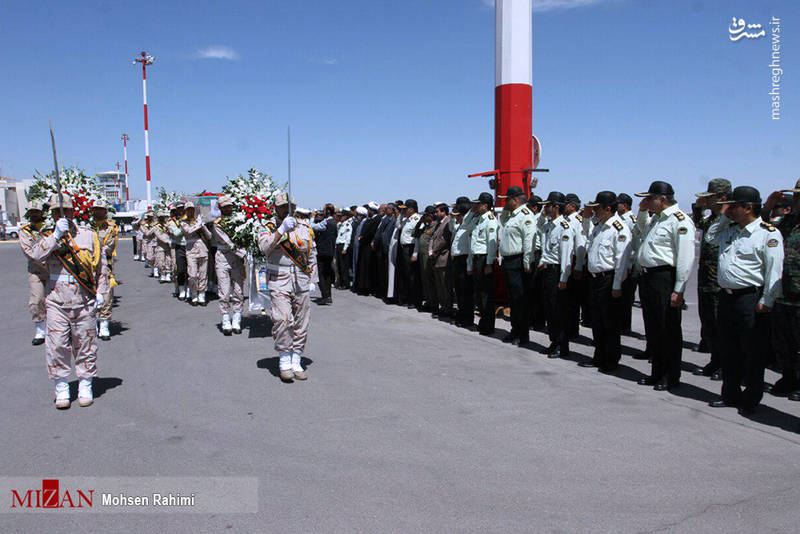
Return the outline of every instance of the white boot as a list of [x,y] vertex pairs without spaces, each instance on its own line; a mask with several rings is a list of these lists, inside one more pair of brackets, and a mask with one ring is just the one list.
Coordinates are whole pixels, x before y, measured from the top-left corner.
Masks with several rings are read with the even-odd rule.
[[166,281],[168,282],[172,282],[172,277],[171,273],[167,273],[166,276]]
[[308,378],[307,374],[302,367],[301,362],[301,352],[293,352],[291,357],[292,369],[295,379],[300,380],[305,380]]
[[231,335],[232,331],[232,327],[229,313],[222,313],[222,328],[223,334],[227,336]]
[[154,266],[153,269],[153,277],[159,278],[158,277],[160,276],[159,269],[159,268]]
[[233,332],[237,334],[241,334],[241,312],[235,312],[233,315],[232,324],[232,328]]
[[279,355],[279,362],[280,378],[285,382],[292,382],[295,376],[292,367],[292,352],[280,352]]
[[46,325],[45,321],[35,322],[35,335],[32,341],[32,345],[39,345],[43,344],[45,340],[46,330]]
[[205,306],[206,304],[205,292],[203,291],[201,291],[198,296],[198,300],[197,301],[201,306]]
[[93,402],[92,382],[92,378],[80,378],[79,381],[78,399],[79,405],[83,407],[90,406]]
[[109,320],[101,320],[99,323],[99,330],[98,334],[101,340],[110,340],[109,324]]
[[68,409],[70,406],[70,396],[68,380],[65,378],[55,380],[55,404],[57,409]]
[[178,295],[179,300],[185,300],[186,298],[186,287],[184,286],[179,286],[179,297]]

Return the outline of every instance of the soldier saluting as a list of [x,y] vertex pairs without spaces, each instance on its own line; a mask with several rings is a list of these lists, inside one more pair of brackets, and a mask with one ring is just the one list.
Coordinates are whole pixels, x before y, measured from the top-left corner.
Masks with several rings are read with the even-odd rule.
[[274,201],[276,215],[259,234],[258,244],[266,259],[268,274],[268,286],[271,302],[272,335],[275,349],[279,355],[280,376],[283,381],[304,380],[308,377],[301,364],[301,357],[306,344],[310,314],[310,291],[316,263],[316,255],[313,230],[306,224],[299,224],[290,214],[290,198],[283,192]]
[[651,376],[639,380],[639,384],[653,386],[656,391],[668,390],[678,385],[680,381],[682,350],[681,310],[684,301],[683,296],[694,260],[695,252],[694,247],[695,227],[691,220],[679,207],[674,197],[674,190],[668,182],[654,181],[647,192],[635,194],[639,197],[644,197],[641,208],[642,212],[651,211],[655,213],[646,225],[637,254],[637,262],[641,268],[640,291],[646,335],[652,361]]
[[104,304],[104,297],[109,291],[105,256],[96,233],[91,229],[75,225],[73,221],[73,205],[68,195],[63,196],[60,208],[58,194],[50,199],[52,217],[56,222],[54,232],[35,243],[31,255],[33,259],[45,264],[49,280],[46,303],[47,331],[45,347],[47,365],[50,378],[55,382],[56,408],[61,409],[69,408],[70,402],[68,379],[71,369],[71,360],[74,354],[75,371],[79,379],[78,401],[81,406],[88,406],[93,403],[92,378],[97,375],[96,360],[97,352],[95,310]]
[[735,187],[730,200],[722,201],[724,217],[734,222],[719,233],[716,239],[719,249],[718,282],[722,290],[720,294],[719,327],[724,334],[720,336],[723,372],[721,399],[710,403],[711,407],[737,406],[741,415],[751,414],[763,398],[763,384],[769,326],[768,315],[782,291],[781,282],[783,263],[783,238],[775,227],[760,218],[761,200],[758,190],[749,186]]

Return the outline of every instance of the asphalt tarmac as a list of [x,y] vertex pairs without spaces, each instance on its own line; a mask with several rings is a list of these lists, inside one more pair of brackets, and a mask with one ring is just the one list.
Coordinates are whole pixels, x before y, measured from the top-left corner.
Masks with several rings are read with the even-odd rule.
[[[625,336],[622,368],[612,377],[575,364],[591,356],[587,337],[574,344],[571,359],[550,360],[535,350],[518,348],[443,323],[423,314],[343,291],[334,291],[334,305],[314,308],[305,361],[311,378],[305,383],[281,384],[266,318],[247,318],[243,335],[222,337],[217,302],[196,309],[171,297],[171,286],[146,277],[142,264],[131,260],[130,241],[122,241],[117,269],[120,280],[110,342],[100,342],[94,406],[56,411],[42,346],[32,348],[25,262],[16,243],[0,243],[0,296],[5,310],[0,328],[0,352],[5,388],[0,449],[1,477],[257,477],[257,513],[91,513],[73,512],[22,513],[0,504],[0,532],[346,532],[710,532],[797,531],[800,517],[800,403],[767,395],[758,413],[744,418],[731,408],[716,409],[706,406],[719,392],[720,383],[690,374],[709,357],[691,350],[700,330],[693,295],[683,321],[686,343],[682,386],[668,393],[635,384],[648,370],[648,363],[630,357],[645,348],[642,340]],[[547,345],[545,334],[532,332],[534,347]],[[643,332],[640,312],[634,309],[634,331]],[[498,338],[509,328],[498,320]],[[768,370],[768,382],[778,377]]]

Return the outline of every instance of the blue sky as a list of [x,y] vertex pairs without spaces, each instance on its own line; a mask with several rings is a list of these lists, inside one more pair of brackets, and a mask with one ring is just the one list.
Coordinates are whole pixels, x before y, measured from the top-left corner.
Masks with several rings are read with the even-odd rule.
[[[413,197],[423,204],[487,190],[485,179],[466,179],[467,174],[491,169],[493,161],[494,13],[490,0],[357,0],[343,1],[113,2],[109,1],[37,2],[7,0],[0,5],[0,43],[2,47],[0,174],[22,179],[52,166],[47,125],[54,118],[61,162],[95,172],[112,169],[122,157],[120,133],[129,133],[129,167],[133,195],[144,196],[144,158],[141,100],[141,71],[130,62],[144,48],[157,58],[147,75],[153,186],[186,191],[218,190],[226,178],[255,165],[283,182],[286,176],[286,126],[293,131],[293,191],[299,204],[314,207],[328,200],[340,204]],[[660,177],[672,182],[684,207],[715,175],[768,190],[789,186],[800,176],[798,103],[800,3],[793,0],[757,1],[534,0],[534,131],[543,143],[543,156],[539,195],[555,189],[589,198],[600,188],[634,193]],[[770,41],[766,38],[730,42],[728,30],[733,15],[766,27],[772,16],[782,19],[782,120],[770,117]]]

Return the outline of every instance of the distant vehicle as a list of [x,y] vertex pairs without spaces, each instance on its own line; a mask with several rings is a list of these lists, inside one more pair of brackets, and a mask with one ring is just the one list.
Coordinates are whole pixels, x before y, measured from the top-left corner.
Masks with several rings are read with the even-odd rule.
[[20,229],[19,225],[6,225],[5,228],[5,238],[18,239]]

